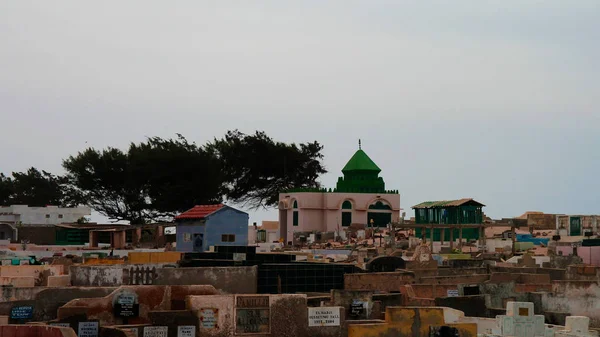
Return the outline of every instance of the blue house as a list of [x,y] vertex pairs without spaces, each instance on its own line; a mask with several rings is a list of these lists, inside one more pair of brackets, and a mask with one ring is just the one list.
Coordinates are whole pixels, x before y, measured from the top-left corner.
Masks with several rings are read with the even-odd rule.
[[248,227],[249,215],[246,213],[222,204],[215,205],[199,205],[179,215],[175,218],[176,230],[176,251],[187,252],[201,252],[209,250],[209,246],[247,246],[248,242]]

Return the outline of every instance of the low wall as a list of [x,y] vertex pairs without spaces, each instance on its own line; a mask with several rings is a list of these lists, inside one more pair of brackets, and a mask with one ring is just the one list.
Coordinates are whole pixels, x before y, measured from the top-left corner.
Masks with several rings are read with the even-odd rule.
[[64,267],[61,265],[26,265],[14,266],[0,266],[0,277],[31,277],[35,279],[35,286],[43,286],[47,285],[47,280],[48,276],[64,275]]
[[516,273],[539,274],[546,274],[550,275],[551,280],[562,280],[566,279],[566,269],[549,268],[529,267],[518,267],[490,266],[490,272],[501,272]]
[[59,307],[76,298],[89,298],[106,296],[117,288],[111,287],[105,287],[83,288],[74,287],[56,288],[36,287],[34,288],[3,288],[2,291],[3,298],[0,302],[0,315],[10,315],[11,308],[16,305],[29,305],[33,306],[33,320],[38,321],[47,321],[57,318],[57,311]]
[[34,287],[35,285],[35,278],[33,277],[15,277],[4,276],[0,277],[0,286],[4,286],[21,287],[25,288],[28,287]]
[[385,272],[381,273],[366,273],[344,274],[344,290],[374,290],[390,292],[394,291],[396,292],[400,291],[400,286],[402,285],[414,283],[415,280],[413,275],[409,273],[397,272]]
[[32,337],[77,337],[73,329],[69,328],[59,327],[55,327],[43,325],[5,325],[0,327],[0,336],[5,337],[19,337],[23,336]]
[[481,275],[477,275],[455,276],[449,276],[427,277],[421,277],[419,282],[426,284],[446,284],[450,285],[467,284],[476,284],[483,283],[489,280],[490,276],[491,275],[485,274]]
[[171,252],[130,252],[128,255],[128,262],[132,264],[156,264],[177,263],[181,258],[182,252],[175,252],[169,251]]
[[158,268],[156,271],[156,277],[153,284],[158,285],[212,285],[222,293],[227,294],[253,294],[257,293],[257,276],[258,270],[257,266],[247,266],[243,267],[208,267],[186,268]]
[[[162,267],[162,264],[155,264],[135,265],[74,265],[70,266],[71,284],[74,286],[115,286],[137,284],[152,284],[155,277],[155,270]],[[144,270],[138,274],[134,272]]]

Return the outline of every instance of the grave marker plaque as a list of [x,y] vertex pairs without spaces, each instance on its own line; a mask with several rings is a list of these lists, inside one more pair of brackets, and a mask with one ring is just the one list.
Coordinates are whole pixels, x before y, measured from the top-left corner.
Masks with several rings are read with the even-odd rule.
[[447,297],[458,297],[459,295],[458,290],[456,289],[448,289],[447,292]]
[[167,337],[168,335],[168,327],[166,326],[146,326],[148,327],[144,327],[144,332],[143,337]]
[[77,332],[78,337],[98,337],[99,323],[97,322],[79,322],[78,325],[78,334]]
[[236,299],[236,334],[270,333],[270,315],[269,296],[238,296]]
[[192,325],[190,326],[178,326],[177,337],[194,337],[196,336],[195,331],[196,331],[196,327]]
[[315,307],[313,308],[308,308],[308,318],[310,327],[323,326],[340,326],[340,307]]
[[218,316],[218,309],[216,308],[203,308],[199,310],[200,316],[200,326],[204,329],[213,329],[217,328]]
[[113,308],[115,316],[123,318],[139,317],[139,307],[137,294],[133,292],[125,291],[117,295],[113,301]]
[[10,317],[11,319],[16,320],[24,320],[31,319],[33,315],[33,307],[31,306],[16,306],[11,308]]

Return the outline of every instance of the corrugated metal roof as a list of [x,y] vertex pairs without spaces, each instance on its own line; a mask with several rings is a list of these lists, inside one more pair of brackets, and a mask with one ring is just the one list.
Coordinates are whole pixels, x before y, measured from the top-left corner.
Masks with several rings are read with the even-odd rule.
[[433,201],[429,201],[423,202],[412,207],[413,209],[418,208],[434,208],[449,207],[453,207],[460,206],[469,202],[474,202],[480,205],[481,206],[485,206],[485,205],[478,202],[471,198],[462,198],[464,199],[451,200]]
[[215,204],[213,205],[199,205],[195,206],[189,210],[175,217],[175,219],[202,219],[224,207],[224,204]]

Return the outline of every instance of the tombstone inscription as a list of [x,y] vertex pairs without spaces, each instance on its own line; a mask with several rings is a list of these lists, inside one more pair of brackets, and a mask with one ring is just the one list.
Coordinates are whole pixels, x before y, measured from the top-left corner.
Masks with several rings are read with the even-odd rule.
[[177,337],[194,337],[196,336],[195,331],[196,331],[196,327],[192,325],[190,326],[178,326],[177,335]]
[[313,308],[308,308],[309,327],[322,326],[340,326],[340,307],[315,307]]
[[264,333],[270,333],[270,317],[269,296],[238,296],[236,299],[236,333],[239,334]]
[[124,291],[115,296],[113,303],[113,308],[115,316],[123,318],[139,317],[139,307],[137,294],[133,292],[128,291]]
[[98,337],[99,323],[97,322],[79,322],[78,325],[78,334],[77,332],[78,337]]
[[31,319],[33,315],[33,307],[31,306],[16,306],[11,308],[10,317],[11,319],[16,320],[22,320]]
[[166,326],[146,326],[148,327],[144,327],[144,330],[143,337],[167,337],[168,335],[168,327]]
[[214,329],[218,327],[218,309],[216,308],[201,308],[199,312],[200,316],[200,326],[204,329]]

